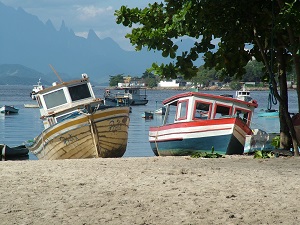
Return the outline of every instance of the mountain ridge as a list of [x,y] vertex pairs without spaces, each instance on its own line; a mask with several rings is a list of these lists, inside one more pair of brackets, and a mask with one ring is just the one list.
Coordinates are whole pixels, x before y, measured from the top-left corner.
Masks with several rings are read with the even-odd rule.
[[[7,6],[0,2],[0,28],[2,34],[0,38],[0,64],[19,64],[44,73],[49,73],[50,71],[48,64],[52,64],[57,70],[68,74],[77,75],[85,72],[94,77],[96,81],[101,82],[108,81],[109,76],[119,74],[141,75],[146,69],[150,67],[153,60],[159,56],[158,54],[141,52],[132,52],[124,50],[110,38],[100,39],[92,29],[89,30],[89,34],[87,38],[80,37],[75,35],[72,29],[67,28],[63,20],[58,32],[54,27],[50,19],[45,24],[35,16],[28,13],[20,7],[17,9]],[[166,61],[161,56],[161,61]]]
[[110,77],[118,74],[122,74],[134,76],[140,76],[151,66],[153,62],[162,63],[169,63],[172,59],[162,58],[160,51],[148,51],[144,48],[140,52],[123,50],[113,39],[109,38],[100,39],[92,28],[89,30],[87,38],[76,36],[73,30],[68,28],[63,19],[60,27],[57,31],[49,18],[45,24],[36,16],[28,13],[20,7],[15,9],[0,2],[0,27],[1,31],[0,40],[0,63],[5,65],[10,64],[14,65],[19,64],[44,74],[52,73],[48,65],[51,64],[61,74],[66,74],[72,77],[78,77],[81,73],[86,73],[98,83],[108,83]]

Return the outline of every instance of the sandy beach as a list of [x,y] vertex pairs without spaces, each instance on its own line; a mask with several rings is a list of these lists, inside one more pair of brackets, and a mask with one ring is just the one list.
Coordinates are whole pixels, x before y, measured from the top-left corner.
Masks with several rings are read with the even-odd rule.
[[251,156],[227,156],[226,158],[210,159],[183,157],[156,157],[134,158],[39,161],[4,161],[0,163],[1,185],[0,201],[1,205],[0,212],[1,224],[125,224],[271,224],[300,224],[300,181],[300,158],[289,157],[266,159],[255,159]]

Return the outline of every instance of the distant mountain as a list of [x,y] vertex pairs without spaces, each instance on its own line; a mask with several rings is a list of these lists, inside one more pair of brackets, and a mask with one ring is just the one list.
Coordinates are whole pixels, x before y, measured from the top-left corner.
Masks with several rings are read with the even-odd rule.
[[[55,73],[53,71],[49,73],[45,74],[19,64],[1,64],[0,67],[0,85],[32,85],[37,84],[38,80],[41,79],[42,84],[47,86],[51,86],[54,81],[59,82],[59,80]],[[63,74],[58,74],[60,78],[64,81],[67,81],[76,78],[76,79],[80,79],[82,74],[78,74],[75,78],[74,76],[72,77],[67,74],[61,73]],[[100,84],[93,80],[93,77],[91,77],[91,81],[93,85],[100,85]]]
[[[88,38],[79,37],[74,34],[73,30],[66,27],[63,20],[59,30],[57,31],[50,20],[45,23],[41,22],[37,17],[26,12],[21,8],[15,9],[0,2],[0,28],[1,32],[0,39],[0,65],[14,64],[23,65],[28,68],[38,71],[43,74],[53,74],[48,64],[52,64],[59,74],[68,74],[69,76],[78,78],[83,73],[87,73],[96,82],[101,83],[109,81],[109,76],[120,74],[136,76],[140,76],[150,67],[153,62],[164,63],[170,62],[170,59],[163,58],[159,52],[150,52],[143,50],[139,52],[122,50],[119,45],[110,38],[100,39],[93,30],[89,30]],[[20,74],[17,76],[30,76],[25,79],[27,80],[31,77],[36,79],[33,74]]]
[[49,73],[51,70],[47,64],[51,64],[61,73],[66,73],[73,76],[77,76],[84,72],[88,74],[97,81],[102,82],[108,81],[110,75],[122,74],[141,75],[149,67],[153,61],[160,58],[164,61],[158,54],[143,52],[126,51],[120,48],[111,38],[99,39],[93,30],[90,30],[87,39],[76,36],[72,30],[67,28],[63,21],[59,31],[55,30],[53,25],[49,19],[45,24],[36,17],[26,12],[21,8],[15,9],[0,2],[0,28],[1,32],[0,39],[0,64],[19,64],[44,73]]
[[[27,85],[32,85],[37,83],[39,78],[43,79],[44,81],[45,75],[39,72],[21,65],[13,64],[3,64],[1,65],[0,66],[0,85],[6,85],[6,84],[10,85],[14,84],[18,85],[22,84]],[[51,84],[50,83],[46,81],[42,83],[49,84]]]

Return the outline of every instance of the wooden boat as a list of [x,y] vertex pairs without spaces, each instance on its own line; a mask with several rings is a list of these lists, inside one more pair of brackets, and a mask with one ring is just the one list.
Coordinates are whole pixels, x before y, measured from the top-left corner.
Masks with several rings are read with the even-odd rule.
[[29,155],[28,157],[29,150],[26,147],[25,145],[22,145],[14,147],[10,147],[4,144],[0,144],[0,160],[4,161],[7,160],[19,160],[28,159]]
[[40,135],[36,137],[33,141],[27,141],[27,148],[39,159],[71,159],[105,157],[122,157],[126,150],[128,137],[129,115],[129,107],[113,107],[104,105],[103,100],[96,98],[93,91],[87,74],[82,74],[82,79],[59,83],[54,83],[52,87],[46,88],[38,92],[36,98],[40,108],[41,118],[45,128]]
[[[104,99],[105,105],[145,105],[149,102],[148,101],[146,93],[146,88],[130,86],[129,87],[125,87],[116,89],[115,91],[123,91],[121,92],[113,93],[109,90],[106,90],[104,94]],[[141,93],[141,90],[144,90],[144,94]]]
[[45,89],[45,85],[44,87],[41,83],[41,77],[37,83],[37,85],[33,85],[33,88],[31,93],[30,94],[31,98],[34,100],[36,100],[36,96],[38,92],[44,89]]
[[15,106],[5,105],[0,108],[0,113],[9,114],[14,114],[18,113],[19,109],[14,107]]
[[142,113],[142,118],[149,119],[153,119],[153,112],[148,111],[144,111],[146,112]]
[[[150,127],[149,132],[149,139],[150,145],[155,155],[164,156],[178,156],[191,155],[200,152],[210,152],[214,147],[214,152],[222,154],[243,154],[246,135],[252,134],[252,130],[250,129],[250,125],[254,110],[257,106],[257,103],[254,99],[249,102],[233,98],[197,92],[188,92],[176,95],[163,101],[163,103],[166,108],[166,112],[161,126],[154,127]],[[175,110],[174,112],[170,111],[172,106]],[[173,115],[173,120],[169,121]]]

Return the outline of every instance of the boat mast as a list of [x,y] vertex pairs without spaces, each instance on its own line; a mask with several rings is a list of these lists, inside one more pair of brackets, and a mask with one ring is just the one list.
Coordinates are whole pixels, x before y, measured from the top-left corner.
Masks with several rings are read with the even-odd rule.
[[51,64],[49,64],[50,67],[56,75],[60,81],[62,84],[63,82],[61,78]]

